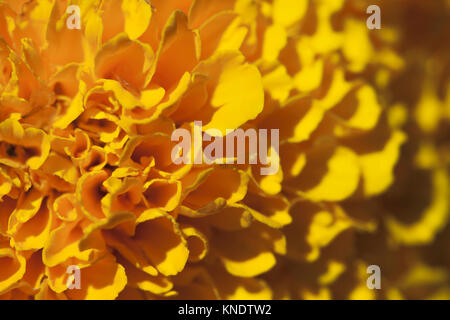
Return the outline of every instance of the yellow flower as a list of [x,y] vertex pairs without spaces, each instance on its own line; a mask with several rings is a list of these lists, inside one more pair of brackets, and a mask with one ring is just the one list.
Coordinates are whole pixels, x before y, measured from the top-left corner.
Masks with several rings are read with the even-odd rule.
[[[19,1],[5,0],[0,5],[0,299],[369,299],[450,298],[449,276],[450,257],[444,249],[449,240],[449,166],[448,122],[450,114],[449,42],[439,40],[448,34],[448,1],[409,1],[406,14],[397,0],[383,6],[382,30],[369,30],[366,25],[368,0],[329,0],[55,0]],[[279,130],[280,150],[271,149],[270,159],[279,159],[279,172],[266,176],[260,173],[265,164],[177,164],[172,161],[172,132],[181,128],[194,133],[196,120],[203,122],[203,134],[211,129],[225,136],[232,129]],[[382,290],[370,290],[366,283],[369,265],[381,266]],[[420,20],[423,28],[411,33],[412,24]],[[69,28],[71,19],[78,20],[80,28]],[[66,8],[77,5],[80,16]],[[74,266],[79,272],[78,280],[70,271]],[[425,42],[418,51],[416,37]],[[75,289],[68,284],[79,281]]]

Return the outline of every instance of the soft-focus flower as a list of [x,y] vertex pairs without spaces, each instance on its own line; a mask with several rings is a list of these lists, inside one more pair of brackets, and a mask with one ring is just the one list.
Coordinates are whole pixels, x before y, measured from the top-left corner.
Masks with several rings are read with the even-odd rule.
[[[46,0],[24,1],[9,0],[0,2],[0,299],[302,299],[449,298],[449,177],[448,121],[450,116],[448,1],[395,0],[382,5],[383,28],[370,31],[366,26],[368,0],[328,0]],[[177,127],[192,130],[194,121],[202,121],[204,129],[280,129],[280,170],[273,176],[260,175],[260,165],[173,164],[171,134]],[[367,265],[381,266],[383,290],[370,291],[366,285]],[[67,28],[68,5],[80,6],[81,30]],[[68,266],[80,267],[81,289],[67,289]]]

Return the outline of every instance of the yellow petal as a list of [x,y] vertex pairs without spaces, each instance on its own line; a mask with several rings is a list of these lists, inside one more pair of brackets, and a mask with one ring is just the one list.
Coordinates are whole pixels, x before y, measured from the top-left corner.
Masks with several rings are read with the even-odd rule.
[[112,255],[104,258],[97,261],[91,266],[81,269],[80,285],[81,289],[73,290],[68,290],[64,293],[71,299],[78,300],[114,300],[125,287],[127,283],[127,278],[124,267],[117,263]]
[[[224,136],[226,129],[236,129],[247,121],[255,118],[262,111],[264,99],[261,75],[255,66],[244,63],[244,57],[236,52],[223,52],[199,64],[195,71],[211,76],[214,86],[211,90],[211,107],[215,110],[210,121],[202,127],[204,131],[213,128],[221,131]],[[246,109],[241,107],[246,105]]]
[[152,262],[161,273],[168,276],[177,274],[183,269],[188,259],[189,253],[185,240],[182,236],[175,222],[171,216],[161,214],[151,219],[143,222],[138,225],[134,239],[139,243],[148,259]]
[[354,193],[358,185],[360,178],[360,167],[358,158],[354,152],[347,148],[343,147],[327,147],[315,151],[309,155],[306,165],[300,175],[288,183],[289,186],[302,191],[299,193],[305,195],[312,200],[317,201],[323,200],[330,201],[339,201],[347,198]]
[[2,277],[0,281],[0,293],[2,293],[22,278],[25,273],[26,263],[26,259],[22,256],[15,253],[12,249],[8,248],[0,248],[0,259],[2,266]]
[[273,5],[273,15],[274,23],[280,25],[284,27],[288,27],[295,23],[300,21],[300,20],[305,14],[308,8],[308,1],[286,0],[274,0]]
[[448,173],[443,169],[435,169],[432,175],[432,189],[432,199],[431,203],[423,212],[419,220],[411,224],[405,224],[393,217],[389,217],[387,221],[387,226],[396,242],[412,245],[429,243],[433,240],[438,232],[445,226],[449,216],[449,199],[448,195],[449,191],[449,184]]
[[122,9],[124,14],[125,22],[125,31],[128,35],[130,39],[136,39],[140,37],[145,31],[148,27],[152,16],[152,7],[143,1],[135,0],[122,2]]
[[360,160],[364,185],[364,191],[367,196],[377,195],[387,189],[391,185],[394,180],[394,175],[393,173],[394,167],[398,160],[400,151],[400,146],[406,141],[406,137],[402,132],[398,131],[393,133],[384,149],[379,152],[370,153],[360,156]]

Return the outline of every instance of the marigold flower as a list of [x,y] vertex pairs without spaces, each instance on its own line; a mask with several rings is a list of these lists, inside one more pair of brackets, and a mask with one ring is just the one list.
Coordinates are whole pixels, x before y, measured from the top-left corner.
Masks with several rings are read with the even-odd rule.
[[[0,299],[382,299],[449,298],[450,254],[445,249],[449,239],[449,166],[448,121],[450,117],[449,50],[448,31],[448,1],[395,0],[383,5],[383,28],[372,32],[366,25],[368,0],[106,0],[4,0],[0,4]],[[236,129],[279,129],[279,150],[271,149],[270,158],[279,160],[279,171],[272,175],[262,175],[263,164],[173,163],[171,134],[179,127],[193,133],[195,120],[203,122],[202,133],[214,128],[219,136]],[[383,283],[381,290],[370,290],[366,284],[369,265],[381,266]],[[67,27],[73,14],[65,10],[71,5],[80,7],[79,29]],[[71,265],[80,269],[79,288],[69,289]],[[415,38],[424,40],[419,51]],[[416,31],[411,20],[423,27]]]

